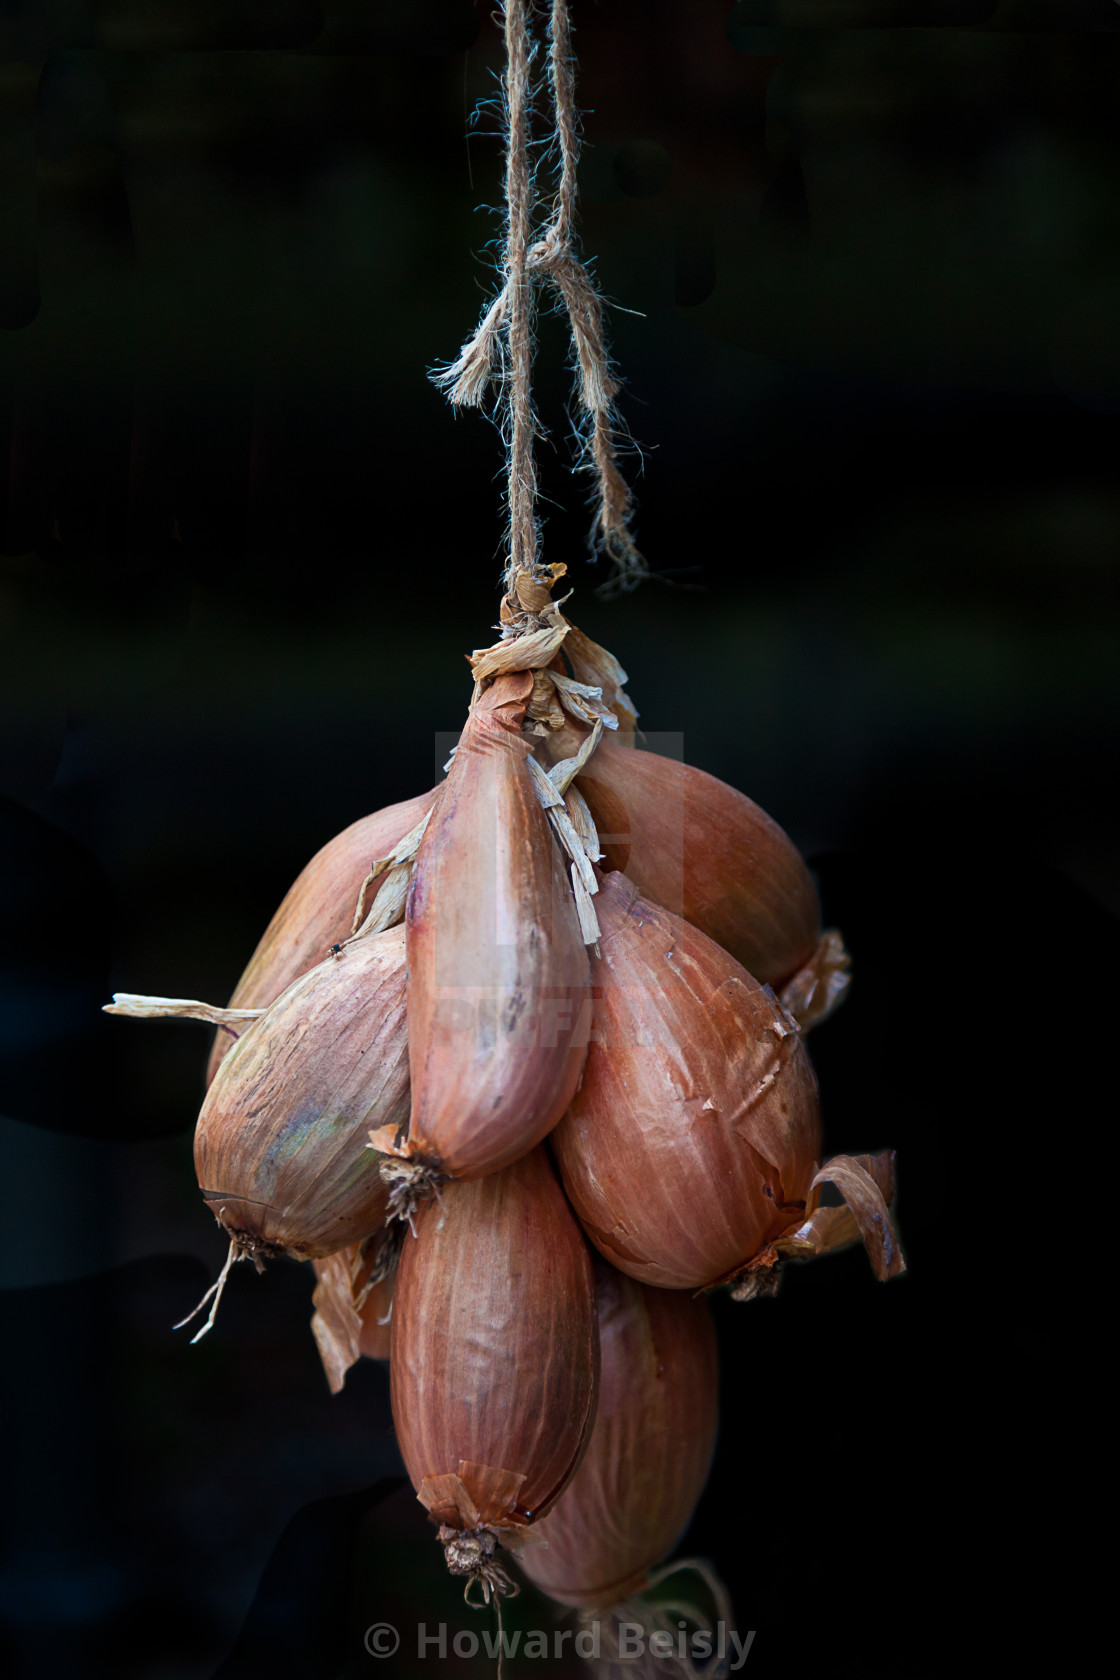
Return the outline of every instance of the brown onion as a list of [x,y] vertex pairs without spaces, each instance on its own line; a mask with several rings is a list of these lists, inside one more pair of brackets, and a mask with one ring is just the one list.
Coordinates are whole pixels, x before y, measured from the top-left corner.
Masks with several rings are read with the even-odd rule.
[[440,1528],[451,1569],[502,1589],[493,1555],[498,1537],[508,1543],[547,1513],[570,1480],[582,1456],[594,1417],[599,1362],[592,1258],[542,1147],[505,1169],[473,1182],[451,1184],[415,1215],[417,1239],[405,1238],[395,1285],[390,1364],[393,1414],[402,1457],[419,1498]]
[[564,1111],[577,1085],[585,1051],[578,1032],[580,1005],[586,1000],[590,968],[575,910],[570,880],[527,768],[531,748],[519,730],[534,683],[531,671],[497,678],[476,702],[463,731],[439,804],[421,842],[408,901],[408,1016],[413,1107],[405,1152],[453,1178],[476,1178],[514,1161],[538,1143]]
[[631,880],[609,874],[595,902],[603,935],[593,974],[595,1030],[580,1089],[553,1135],[553,1148],[569,1198],[593,1242],[618,1269],[644,1282],[668,1288],[703,1288],[732,1277],[775,1237],[800,1221],[820,1150],[820,1125],[814,1075],[797,1030],[770,990],[760,985],[729,953],[690,924],[641,898]]
[[342,1389],[348,1369],[361,1357],[388,1361],[393,1284],[392,1275],[373,1283],[372,1275],[384,1257],[378,1237],[312,1261],[317,1280],[312,1299],[314,1310],[311,1326],[332,1393]]
[[647,1288],[601,1262],[596,1270],[600,1347],[600,1384],[595,1423],[585,1457],[570,1484],[537,1530],[548,1546],[526,1550],[520,1562],[524,1573],[553,1599],[578,1608],[609,1608],[645,1587],[650,1570],[670,1552],[687,1525],[708,1476],[718,1425],[718,1354],[710,1310],[704,1297]]
[[[322,961],[330,947],[349,936],[359,893],[372,862],[385,857],[423,817],[437,796],[438,788],[415,798],[386,807],[351,824],[316,853],[293,883],[273,916],[232,995],[229,1007],[246,1008],[268,1007],[292,981]],[[208,1085],[232,1041],[221,1031],[215,1036],[207,1071]],[[369,898],[377,891],[377,880],[370,887]]]
[[811,958],[818,941],[819,907],[815,886],[800,853],[777,823],[747,797],[704,771],[650,752],[629,750],[605,738],[576,782],[597,824],[608,870],[623,870],[644,897],[679,915],[730,951],[761,982],[780,987]]
[[358,940],[298,979],[239,1038],[224,1059],[202,1107],[195,1135],[195,1163],[202,1194],[240,1249],[253,1254],[286,1253],[299,1258],[322,1257],[362,1239],[383,1224],[388,1198],[368,1136],[371,1126],[404,1124],[408,1113],[408,1082],[404,929],[399,927]]

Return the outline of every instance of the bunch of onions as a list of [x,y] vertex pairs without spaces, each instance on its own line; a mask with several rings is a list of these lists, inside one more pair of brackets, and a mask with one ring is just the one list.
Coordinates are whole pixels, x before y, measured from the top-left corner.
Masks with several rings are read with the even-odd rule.
[[[889,1156],[839,1157],[824,1164],[817,1091],[803,1036],[842,999],[848,960],[836,932],[822,931],[813,880],[787,835],[749,799],[698,769],[636,750],[636,718],[618,662],[565,618],[551,592],[567,568],[539,561],[531,388],[533,293],[538,281],[554,286],[570,318],[583,442],[597,483],[596,535],[625,588],[646,572],[629,530],[631,499],[616,459],[613,394],[598,291],[574,244],[578,128],[567,7],[553,5],[546,75],[525,74],[535,52],[529,6],[504,8],[507,232],[502,288],[455,362],[437,376],[455,403],[477,405],[496,383],[508,445],[508,562],[499,641],[470,655],[474,687],[466,723],[442,787],[355,823],[313,858],[280,906],[225,1011],[189,1000],[116,997],[118,1013],[200,1017],[221,1029],[194,1143],[199,1186],[231,1243],[204,1335],[234,1260],[290,1256],[316,1264],[314,1333],[333,1389],[362,1351],[382,1352],[387,1320],[392,1411],[402,1458],[455,1572],[487,1602],[516,1588],[498,1554],[549,1534],[549,1552],[527,1553],[526,1571],[564,1604],[610,1612],[642,1589],[688,1520],[708,1469],[716,1425],[716,1352],[703,1291],[728,1283],[741,1299],[772,1289],[780,1264],[862,1237],[881,1278],[903,1269],[888,1211],[894,1180]],[[539,185],[529,152],[538,92],[549,91],[559,165],[552,219],[538,226]],[[826,1181],[842,1191],[843,1208],[818,1205]]]
[[[823,1158],[817,1090],[803,1035],[843,997],[848,962],[838,935],[821,931],[814,883],[791,841],[756,805],[702,771],[638,750],[621,667],[559,614],[541,580],[521,578],[503,605],[503,641],[472,656],[476,693],[441,788],[356,823],[313,858],[282,903],[226,1010],[182,1000],[117,997],[118,1013],[194,1015],[225,1029],[196,1131],[195,1159],[202,1193],[230,1237],[230,1262],[286,1255],[315,1264],[314,1333],[333,1391],[358,1356],[389,1357],[394,1421],[405,1466],[443,1541],[449,1567],[486,1598],[516,1589],[497,1553],[548,1536],[549,1550],[525,1550],[525,1571],[561,1602],[591,1614],[639,1593],[688,1520],[707,1472],[716,1425],[715,1345],[707,1306],[696,1293],[727,1283],[741,1300],[774,1288],[779,1264],[863,1239],[881,1278],[903,1269],[887,1208],[894,1191],[890,1156]],[[840,1187],[844,1207],[818,1205],[826,1181]]]

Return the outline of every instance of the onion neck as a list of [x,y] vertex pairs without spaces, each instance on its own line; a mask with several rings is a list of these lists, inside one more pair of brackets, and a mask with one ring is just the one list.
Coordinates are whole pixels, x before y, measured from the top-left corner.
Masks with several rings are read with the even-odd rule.
[[433,1196],[438,1196],[440,1186],[447,1181],[447,1175],[437,1160],[420,1155],[405,1157],[385,1154],[379,1162],[379,1171],[388,1191],[387,1223],[396,1222],[406,1224],[414,1230],[414,1217],[419,1208]]

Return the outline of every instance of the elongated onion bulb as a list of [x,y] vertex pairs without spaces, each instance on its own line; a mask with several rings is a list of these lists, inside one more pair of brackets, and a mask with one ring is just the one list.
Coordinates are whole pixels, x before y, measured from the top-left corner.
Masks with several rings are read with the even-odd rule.
[[520,672],[496,679],[471,711],[440,800],[421,842],[408,903],[408,1010],[412,1108],[406,1152],[436,1164],[445,1177],[475,1178],[515,1161],[542,1139],[565,1109],[576,1088],[586,1048],[578,1030],[590,975],[568,874],[526,767],[531,747],[519,730],[533,685],[532,672]]
[[553,1135],[552,1144],[566,1191],[590,1238],[608,1260],[629,1276],[665,1288],[700,1289],[733,1277],[772,1239],[800,1220],[822,1141],[815,1081],[803,1042],[774,995],[700,930],[639,896],[633,884],[618,873],[607,876],[596,903],[603,936],[593,975],[595,1028],[580,1089]]
[[393,1414],[400,1450],[417,1495],[440,1527],[453,1571],[483,1578],[496,1538],[513,1542],[552,1507],[577,1469],[593,1424],[598,1370],[595,1292],[592,1258],[542,1147],[505,1169],[475,1181],[449,1184],[415,1215],[417,1238],[406,1237],[396,1277],[392,1320],[390,1369]]
[[526,1548],[520,1568],[539,1587],[559,1602],[583,1609],[607,1609],[643,1589],[652,1568],[671,1551],[687,1524],[707,1479],[718,1427],[718,1359],[715,1332],[706,1298],[642,1286],[601,1262],[596,1270],[601,1362],[598,1409],[587,1452],[571,1483],[538,1528],[548,1547]]

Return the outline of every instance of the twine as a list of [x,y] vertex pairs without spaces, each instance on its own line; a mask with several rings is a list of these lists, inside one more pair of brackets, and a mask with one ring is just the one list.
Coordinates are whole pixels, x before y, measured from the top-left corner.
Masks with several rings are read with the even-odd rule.
[[533,451],[534,418],[531,399],[532,339],[532,291],[525,265],[531,225],[533,184],[528,163],[528,133],[532,101],[529,66],[531,55],[523,0],[510,0],[505,12],[506,86],[508,132],[506,166],[507,234],[504,289],[508,296],[508,339],[510,364],[509,525],[508,583],[524,572],[537,577],[539,534],[535,512],[536,472]]
[[549,33],[548,78],[560,168],[552,218],[544,233],[529,245],[536,188],[528,152],[533,103],[531,65],[535,50],[527,28],[533,0],[508,0],[504,8],[507,236],[502,288],[456,360],[433,376],[455,407],[480,406],[492,382],[504,386],[508,466],[508,558],[504,580],[511,590],[518,576],[541,577],[533,440],[538,428],[531,397],[533,284],[540,277],[552,284],[568,314],[577,376],[576,389],[584,420],[581,436],[584,460],[595,476],[597,509],[592,530],[592,547],[613,562],[612,589],[632,590],[649,572],[628,528],[634,501],[617,463],[615,399],[619,389],[606,346],[602,298],[575,248],[579,134],[568,0],[552,0]]

